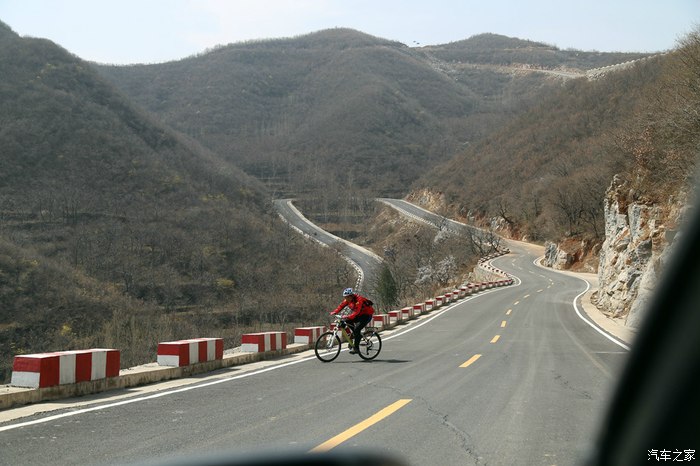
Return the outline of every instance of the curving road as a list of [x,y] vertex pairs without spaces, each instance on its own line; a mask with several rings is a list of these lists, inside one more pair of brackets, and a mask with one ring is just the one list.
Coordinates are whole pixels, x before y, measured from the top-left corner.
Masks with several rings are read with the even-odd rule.
[[291,199],[274,200],[273,202],[276,210],[282,219],[302,234],[326,246],[338,248],[343,256],[354,266],[359,276],[356,288],[361,291],[370,289],[376,282],[382,261],[381,257],[370,251],[325,231],[308,220],[299,210],[295,208]]
[[283,359],[223,370],[208,376],[151,386],[146,390],[125,391],[97,397],[87,397],[54,404],[51,411],[0,423],[0,464],[45,465],[50,458],[52,464],[120,464],[221,452],[236,455],[258,452],[303,452],[324,450],[354,453],[370,448],[400,456],[409,465],[515,465],[580,465],[628,352],[623,347],[594,330],[577,312],[579,297],[589,285],[577,278],[535,266],[538,253],[522,243],[511,243],[511,253],[493,260],[493,265],[514,275],[517,285],[482,292],[383,334],[384,347],[378,359],[369,363],[345,352],[335,362],[323,364],[309,352]]
[[381,202],[393,208],[403,215],[417,221],[439,229],[444,229],[456,233],[465,233],[469,231],[476,232],[480,231],[464,224],[452,220],[437,214],[404,200],[398,199],[378,198],[377,201]]
[[396,199],[380,198],[376,200],[381,202],[396,210],[401,214],[411,219],[428,225],[438,229],[442,229],[455,234],[471,238],[477,241],[481,241],[487,243],[492,240],[496,240],[496,236],[488,232],[448,218],[430,211],[404,200]]

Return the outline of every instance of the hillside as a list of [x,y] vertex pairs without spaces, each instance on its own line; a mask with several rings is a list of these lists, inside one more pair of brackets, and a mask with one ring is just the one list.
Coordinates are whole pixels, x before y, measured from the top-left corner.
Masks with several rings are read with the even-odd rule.
[[[425,175],[413,185],[412,198],[420,202],[429,200],[462,217],[520,239],[560,242],[561,251],[569,256],[567,266],[578,266],[590,271],[596,270],[599,250],[611,226],[605,224],[606,217],[615,218],[615,212],[604,212],[604,201],[615,196],[620,216],[626,216],[627,206],[638,205],[641,210],[655,212],[655,217],[647,221],[655,237],[654,250],[664,250],[662,230],[677,228],[677,219],[673,217],[687,197],[697,162],[698,129],[693,107],[699,98],[697,80],[698,47],[696,34],[686,39],[677,51],[648,59],[595,80],[579,79],[569,81],[528,110],[491,134]],[[614,195],[606,192],[614,179]],[[643,230],[644,225],[630,225]]]
[[100,72],[117,84],[125,93],[173,127],[196,138],[208,147],[233,161],[247,172],[286,192],[295,194],[332,187],[335,183],[345,183],[349,169],[366,179],[361,184],[383,192],[399,192],[418,172],[418,167],[440,156],[455,141],[441,141],[442,147],[426,147],[426,140],[434,144],[435,135],[450,135],[445,119],[461,117],[474,106],[474,96],[412,57],[407,47],[352,31],[334,30],[293,39],[239,44],[222,47],[202,55],[167,64],[129,67],[99,67]]
[[[280,195],[342,197],[350,185],[356,191],[389,196],[404,196],[410,183],[432,165],[447,160],[466,143],[478,140],[503,121],[562,84],[550,75],[466,67],[474,63],[490,63],[494,50],[513,49],[515,43],[528,45],[511,54],[519,63],[527,63],[534,43],[490,35],[440,47],[416,49],[351,30],[333,29],[295,38],[226,45],[195,57],[165,64],[130,66],[98,66],[98,71],[117,85],[122,91],[167,124],[191,136],[271,186]],[[590,66],[609,63],[605,56],[580,62],[574,52],[558,52],[547,65]]]
[[426,187],[443,194],[447,204],[464,215],[469,210],[475,217],[494,218],[511,226],[515,235],[539,241],[584,233],[596,237],[602,235],[602,206],[601,199],[615,172],[624,162],[617,152],[612,154],[608,147],[614,143],[614,134],[620,131],[644,109],[649,96],[658,88],[664,64],[664,58],[638,64],[632,69],[618,72],[596,81],[581,79],[569,81],[529,110],[429,173],[413,186],[418,191]]
[[[154,121],[123,97],[88,64],[45,39],[21,38],[0,22],[0,167],[0,380],[6,379],[13,354],[95,346],[121,348],[123,365],[152,361],[157,342],[204,333],[224,337],[231,346],[249,325],[314,320],[339,286],[336,281],[353,275],[342,260],[305,242],[283,225],[272,212],[263,185],[193,141]],[[329,278],[328,266],[336,268],[338,275]]]

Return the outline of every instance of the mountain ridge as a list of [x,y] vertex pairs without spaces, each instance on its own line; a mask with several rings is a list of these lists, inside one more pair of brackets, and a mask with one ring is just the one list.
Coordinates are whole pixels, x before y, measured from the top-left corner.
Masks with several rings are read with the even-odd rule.
[[[97,66],[98,71],[131,98],[170,126],[197,139],[209,148],[265,182],[283,197],[306,194],[310,191],[335,191],[346,182],[346,169],[358,169],[368,181],[362,186],[382,195],[405,195],[408,183],[431,164],[446,160],[462,144],[479,138],[512,114],[522,110],[523,102],[536,99],[539,93],[558,86],[560,82],[544,76],[518,75],[473,69],[461,70],[454,76],[435,69],[434,57],[443,53],[439,47],[418,49],[348,29],[332,29],[293,38],[229,44],[203,54],[164,64],[128,66]],[[507,39],[509,44],[534,44],[516,39]]]

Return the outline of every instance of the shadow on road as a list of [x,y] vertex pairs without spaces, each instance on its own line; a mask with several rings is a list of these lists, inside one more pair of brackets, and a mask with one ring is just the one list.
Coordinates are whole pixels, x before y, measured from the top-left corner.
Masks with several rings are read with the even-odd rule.
[[404,363],[408,363],[413,361],[408,360],[388,359],[377,359],[369,361],[367,361],[360,359],[356,359],[358,360],[348,361],[340,361],[343,363],[370,363],[377,364],[384,363],[389,364]]

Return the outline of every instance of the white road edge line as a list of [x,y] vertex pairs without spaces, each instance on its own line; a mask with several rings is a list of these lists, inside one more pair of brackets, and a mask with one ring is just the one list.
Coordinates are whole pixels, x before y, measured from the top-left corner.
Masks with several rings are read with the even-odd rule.
[[628,351],[631,350],[629,346],[619,341],[615,338],[606,332],[601,329],[596,325],[583,316],[577,304],[577,300],[587,292],[590,288],[590,283],[587,281],[582,279],[586,284],[586,289],[581,293],[575,297],[572,303],[575,309],[576,313],[579,317],[581,319],[590,326],[606,338],[624,349]]
[[[619,341],[608,333],[603,330],[588,319],[582,314],[577,303],[578,299],[586,293],[587,293],[590,288],[590,283],[586,280],[573,274],[565,274],[578,279],[586,283],[586,289],[574,298],[572,304],[578,317],[603,336],[617,345],[628,351],[631,350],[629,346]],[[537,257],[533,262],[534,265],[541,268],[544,267],[539,264],[541,257]],[[559,273],[556,269],[546,269],[554,272]]]

